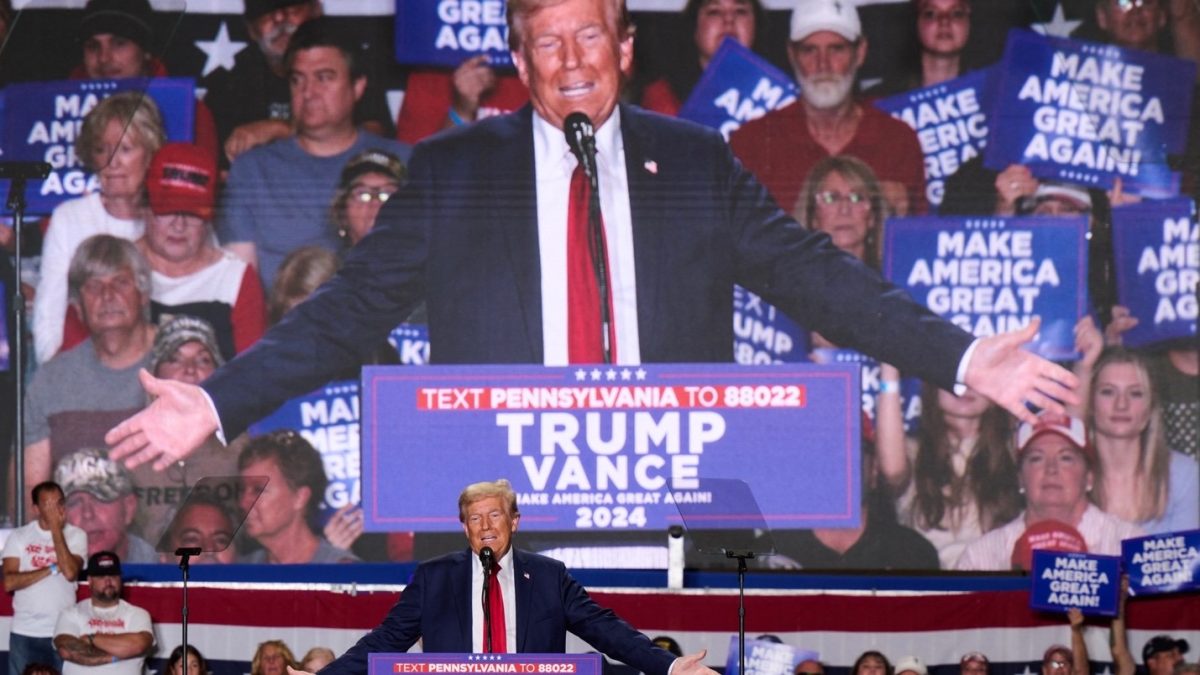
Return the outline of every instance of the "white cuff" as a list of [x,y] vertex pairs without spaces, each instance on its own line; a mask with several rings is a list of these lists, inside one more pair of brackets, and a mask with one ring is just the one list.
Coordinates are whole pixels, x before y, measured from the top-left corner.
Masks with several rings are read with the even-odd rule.
[[965,379],[968,371],[969,363],[980,340],[981,339],[975,338],[964,353],[959,363],[956,374],[956,383],[953,390],[954,395],[962,396],[967,390]]
[[212,415],[217,423],[217,429],[215,432],[215,436],[222,445],[228,445],[228,444],[218,412],[213,401],[207,391],[201,387],[201,391]]

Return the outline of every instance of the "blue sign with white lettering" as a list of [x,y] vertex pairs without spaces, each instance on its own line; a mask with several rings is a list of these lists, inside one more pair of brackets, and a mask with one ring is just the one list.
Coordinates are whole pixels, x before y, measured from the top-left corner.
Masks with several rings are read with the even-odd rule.
[[395,0],[395,57],[400,64],[407,65],[455,68],[467,59],[485,53],[493,66],[512,66],[512,60],[508,45],[505,0]]
[[757,295],[739,286],[734,286],[734,362],[744,365],[760,365],[774,363],[799,363],[808,361],[809,339],[808,331]]
[[1200,529],[1122,540],[1122,561],[1129,578],[1129,591],[1131,595],[1145,595],[1183,592],[1200,588]]
[[931,207],[937,207],[943,200],[946,179],[955,173],[962,164],[979,155],[986,145],[988,133],[987,104],[989,69],[975,71],[960,77],[934,86],[917,89],[874,101],[876,107],[909,125],[916,132],[924,157],[926,180],[926,196]]
[[328,482],[325,494],[321,496],[320,513],[322,521],[327,520],[338,509],[348,504],[360,504],[360,433],[359,382],[352,380],[333,382],[306,395],[291,399],[270,415],[250,426],[249,433],[254,436],[285,429],[294,430],[311,443],[321,454]]
[[429,365],[430,345],[428,335],[428,328],[426,324],[417,324],[403,323],[394,328],[387,338],[390,345],[396,349],[401,365]]
[[1076,607],[1085,615],[1115,616],[1117,612],[1120,575],[1120,557],[1078,553],[1068,553],[1045,550],[1034,550],[1031,576],[1032,582],[1030,606],[1037,610],[1064,612]]
[[1170,169],[1169,157],[1184,152],[1190,120],[1192,88],[1196,72],[1196,63],[1142,51],[1041,35],[1016,28],[1010,32],[1003,59],[995,71],[985,165],[999,171],[1013,164],[1026,165],[1035,176],[1108,189],[1118,177],[1127,191],[1153,197],[1178,195],[1180,175]]
[[1087,312],[1087,264],[1086,233],[1089,225],[1086,217],[1041,218],[965,217],[913,217],[888,219],[884,229],[883,276],[909,292],[921,304],[980,338],[1023,328],[1035,317],[1041,318],[1040,331],[1030,350],[1050,360],[1071,360],[1077,357],[1074,344],[1074,325]]
[[[793,675],[795,667],[806,660],[819,661],[818,652],[768,640],[754,639],[746,639],[745,675]],[[735,634],[730,636],[730,643],[724,673],[738,673],[740,664],[739,636]]]
[[696,122],[720,131],[726,140],[742,124],[794,102],[799,91],[794,79],[733,39],[726,37],[713,57],[687,100],[679,111],[679,118]]
[[1128,308],[1139,323],[1123,334],[1123,343],[1131,348],[1189,338],[1193,340],[1197,337],[1197,284],[1200,277],[1200,229],[1192,201],[1187,199],[1175,199],[1156,202],[1148,201],[1112,209],[1112,226],[1118,303]]
[[586,654],[539,654],[519,653],[452,654],[438,653],[369,653],[368,658],[368,675],[476,675],[491,674],[500,675],[505,673],[537,675],[603,675],[602,657],[599,653],[594,652]]
[[703,484],[706,479],[741,479],[748,484],[771,527],[853,527],[860,515],[860,376],[857,364],[818,367],[813,365],[660,364],[636,366],[541,367],[533,366],[430,366],[423,368],[368,366],[363,370],[363,500],[367,530],[460,531],[455,502],[464,485],[503,476],[514,484],[525,530],[661,530],[679,521],[678,506],[697,504],[712,512],[723,506]]
[[[881,387],[881,365],[874,359],[853,349],[823,347],[811,351],[812,362],[820,364],[847,363],[858,363],[861,367],[862,410],[872,422],[876,421],[876,406]],[[915,433],[919,426],[921,410],[921,379],[909,377],[900,379],[901,414],[906,433]]]
[[[160,111],[168,140],[187,142],[193,140],[195,121],[194,78],[135,78],[119,80],[79,80],[10,84],[0,94],[6,99],[20,103],[3,107],[0,155],[9,161],[43,161],[51,164],[52,170],[48,179],[29,181],[26,192],[28,214],[48,214],[62,201],[81,196],[98,188],[98,179],[87,171],[75,153],[75,140],[80,132],[83,118],[102,100],[115,93],[125,91],[142,91],[156,103]],[[7,191],[7,181],[2,181],[0,190]]]

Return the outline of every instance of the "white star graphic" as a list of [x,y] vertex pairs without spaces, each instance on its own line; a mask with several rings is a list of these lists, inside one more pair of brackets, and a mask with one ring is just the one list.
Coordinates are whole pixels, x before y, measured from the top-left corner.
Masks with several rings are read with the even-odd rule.
[[621,371],[621,379],[624,381],[629,381],[632,375],[630,369],[626,368]]
[[617,376],[617,372],[613,369],[609,369],[605,374],[606,379],[609,381],[614,381]]
[[231,41],[226,23],[222,21],[215,39],[211,41],[195,40],[195,46],[206,54],[206,59],[201,76],[204,77],[221,68],[232,71],[235,63],[235,56],[249,44],[247,42]]
[[1038,24],[1037,22],[1031,26],[1034,30],[1043,35],[1062,37],[1068,37],[1082,22],[1079,20],[1066,20],[1062,1],[1056,4],[1056,5],[1054,14],[1050,21]]
[[640,368],[636,372],[635,370],[636,379],[639,381],[645,380],[647,373],[644,369]]
[[593,381],[599,381],[602,373],[599,369],[593,369],[590,374]]
[[587,374],[583,369],[579,369],[575,371],[575,377],[576,381],[582,381],[586,380]]

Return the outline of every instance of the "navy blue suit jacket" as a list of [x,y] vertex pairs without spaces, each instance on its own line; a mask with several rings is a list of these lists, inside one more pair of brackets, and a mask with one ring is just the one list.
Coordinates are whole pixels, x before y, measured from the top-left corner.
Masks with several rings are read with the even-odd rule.
[[[250,350],[215,373],[204,385],[215,403],[226,434],[235,434],[291,397],[316,388],[358,363],[421,301],[427,301],[431,359],[435,363],[543,363],[542,314],[531,107],[490,119],[428,139],[413,150],[409,185],[383,207],[374,230],[350,253],[340,273]],[[633,233],[640,350],[643,362],[718,362],[732,360],[732,288],[739,283],[837,344],[857,349],[948,389],[953,386],[958,362],[971,340],[968,334],[932,314],[853,258],[833,246],[827,236],[806,231],[776,206],[760,183],[736,160],[719,134],[707,128],[622,105],[620,130],[625,150]]]
[[[609,610],[595,603],[569,574],[562,563],[546,557],[513,549],[516,602],[516,653],[564,653],[567,630],[578,636],[602,653],[651,675],[666,675],[674,658]],[[470,550],[463,550],[428,561],[418,566],[411,581],[381,624],[340,657],[321,671],[322,675],[361,675],[366,672],[368,653],[405,652],[419,639],[423,639],[423,651],[429,653],[470,653],[472,649],[472,609],[481,599],[471,597],[471,567],[480,564]]]

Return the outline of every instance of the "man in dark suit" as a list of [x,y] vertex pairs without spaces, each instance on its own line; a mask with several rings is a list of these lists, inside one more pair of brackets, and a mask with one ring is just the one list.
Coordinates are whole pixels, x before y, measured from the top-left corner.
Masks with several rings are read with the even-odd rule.
[[[497,633],[492,638],[505,646],[491,651],[514,653],[564,653],[566,648],[565,635],[569,630],[606,655],[651,675],[716,675],[700,663],[705,652],[677,658],[656,645],[609,610],[595,603],[557,560],[512,548],[512,535],[517,531],[520,519],[515,493],[506,479],[474,484],[464,489],[459,498],[460,517],[470,548],[430,560],[418,566],[409,584],[381,624],[339,658],[320,671],[324,675],[360,675],[366,672],[369,653],[405,652],[420,638],[425,653],[483,653],[487,650],[481,597],[484,573],[479,554],[486,547],[492,550],[498,568],[490,583],[499,585],[503,602],[502,641]],[[493,613],[492,622],[500,621]]]
[[508,0],[513,62],[530,91],[531,107],[428,140],[413,153],[410,185],[386,205],[373,232],[352,252],[338,276],[241,357],[221,369],[200,388],[142,378],[155,403],[108,434],[116,457],[164,468],[216,431],[234,434],[293,395],[313,389],[358,360],[419,301],[427,300],[433,361],[440,363],[540,363],[565,366],[569,359],[569,300],[568,189],[575,163],[561,130],[568,114],[581,110],[595,123],[600,196],[611,277],[612,342],[617,363],[728,361],[732,353],[731,308],[733,283],[741,284],[838,344],[853,347],[947,389],[970,386],[1020,417],[1035,419],[1025,405],[1061,411],[1060,401],[1075,402],[1075,378],[1067,371],[1020,349],[1037,331],[1036,321],[1021,332],[977,340],[919,306],[858,262],[832,246],[827,236],[805,231],[776,206],[715,132],[618,104],[621,80],[633,65],[633,32],[623,0]]

